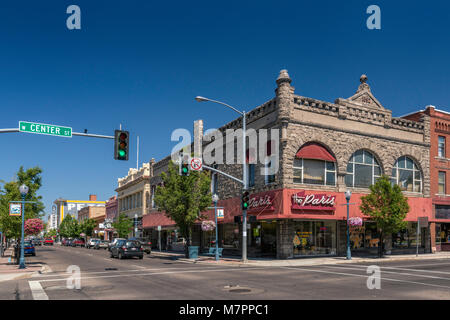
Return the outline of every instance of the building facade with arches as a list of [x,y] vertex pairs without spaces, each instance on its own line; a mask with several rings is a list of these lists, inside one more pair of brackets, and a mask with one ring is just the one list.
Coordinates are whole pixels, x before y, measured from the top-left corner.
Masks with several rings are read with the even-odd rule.
[[[363,219],[362,226],[352,227],[351,242],[353,254],[376,252],[378,243],[376,226],[358,210],[361,196],[368,194],[370,186],[382,175],[388,175],[393,183],[397,183],[408,198],[410,208],[406,220],[408,224],[407,229],[386,238],[385,249],[388,254],[415,252],[417,243],[421,252],[431,252],[430,228],[428,224],[420,230],[420,237],[416,236],[418,217],[431,219],[430,178],[430,117],[424,114],[414,121],[392,116],[392,111],[384,107],[373,95],[365,75],[361,76],[357,92],[348,98],[338,98],[333,103],[302,96],[301,89],[296,92],[287,70],[281,70],[276,82],[275,97],[247,113],[247,129],[277,129],[280,134],[266,146],[267,157],[277,153],[278,171],[269,175],[264,171],[268,164],[261,161],[252,161],[252,150],[248,148],[246,158],[249,174],[248,179],[250,195],[249,218],[247,234],[248,256],[269,256],[282,259],[309,256],[322,256],[345,255],[346,245],[347,208],[344,192],[349,189],[352,193],[350,204],[350,217]],[[219,197],[218,205],[224,208],[224,217],[219,220],[219,240],[224,254],[240,254],[242,245],[241,202],[242,186],[236,182],[223,176],[214,174],[211,188]],[[217,164],[216,168],[236,177],[242,177],[242,164]],[[150,211],[144,220],[144,228],[155,228],[162,214]],[[238,118],[217,129],[224,132],[228,129],[238,129],[242,127],[242,118]],[[206,249],[211,243],[202,234],[192,242]],[[167,166],[168,157],[154,165],[162,168]],[[204,214],[214,221],[214,214],[211,210]],[[203,141],[203,148],[210,143]]]

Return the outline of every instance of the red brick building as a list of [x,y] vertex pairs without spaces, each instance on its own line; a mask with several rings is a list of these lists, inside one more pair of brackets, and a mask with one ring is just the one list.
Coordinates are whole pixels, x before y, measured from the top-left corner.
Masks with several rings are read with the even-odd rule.
[[431,142],[430,153],[430,187],[432,202],[432,219],[431,224],[432,246],[433,250],[442,251],[450,251],[450,152],[450,112],[436,109],[432,106],[427,106],[426,110],[422,110],[403,117],[410,120],[418,121],[424,114],[430,116],[430,138]]

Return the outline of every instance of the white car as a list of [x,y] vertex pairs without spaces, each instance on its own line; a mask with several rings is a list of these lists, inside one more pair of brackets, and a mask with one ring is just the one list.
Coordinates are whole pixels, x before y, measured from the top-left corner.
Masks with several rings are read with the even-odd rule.
[[86,244],[86,248],[90,249],[90,248],[94,247],[97,242],[100,242],[100,239],[96,238],[91,238]]

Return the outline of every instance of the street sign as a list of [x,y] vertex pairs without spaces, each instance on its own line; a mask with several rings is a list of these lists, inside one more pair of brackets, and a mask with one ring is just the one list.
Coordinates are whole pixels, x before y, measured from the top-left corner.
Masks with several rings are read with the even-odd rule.
[[224,209],[217,209],[217,218],[219,219],[223,219],[224,217]]
[[9,215],[12,216],[21,216],[22,206],[20,203],[10,203],[9,206]]
[[192,170],[197,171],[202,171],[202,159],[200,158],[192,158],[190,164]]
[[418,217],[418,221],[419,225],[420,228],[424,228],[428,227],[428,217]]
[[42,134],[56,136],[72,138],[72,127],[66,127],[55,125],[38,123],[19,121],[19,131],[29,133]]
[[159,225],[157,229],[159,231],[161,231],[161,226]]

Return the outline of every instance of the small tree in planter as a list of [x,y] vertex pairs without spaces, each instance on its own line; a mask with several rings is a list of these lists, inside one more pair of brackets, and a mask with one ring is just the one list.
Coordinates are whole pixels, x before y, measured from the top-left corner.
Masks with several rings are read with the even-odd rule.
[[360,198],[362,202],[360,208],[361,212],[367,216],[376,223],[379,235],[378,257],[383,257],[384,241],[384,235],[394,233],[405,228],[407,224],[405,220],[407,213],[410,209],[407,199],[403,194],[399,186],[395,184],[392,187],[389,176],[384,175],[378,179],[375,184],[369,187],[371,193]]
[[187,242],[185,248],[185,256],[189,257],[188,248],[191,244],[192,228],[195,222],[201,217],[199,213],[203,211],[211,204],[210,185],[210,180],[209,173],[205,171],[199,172],[190,172],[189,176],[183,176],[179,175],[177,167],[170,161],[168,171],[161,174],[163,182],[163,186],[158,186],[155,195],[155,203],[160,210],[165,212],[166,216],[173,220],[180,230],[182,237],[186,238]]

